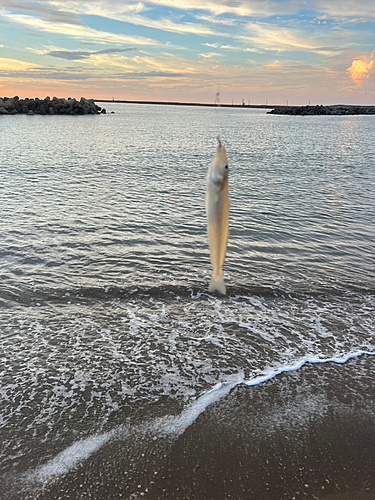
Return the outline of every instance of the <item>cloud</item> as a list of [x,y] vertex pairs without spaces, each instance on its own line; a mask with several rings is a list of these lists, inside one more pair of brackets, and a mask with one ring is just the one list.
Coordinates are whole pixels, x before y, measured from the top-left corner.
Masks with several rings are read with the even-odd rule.
[[80,60],[87,59],[91,56],[95,55],[104,54],[119,53],[132,51],[136,51],[138,48],[127,48],[123,49],[109,48],[99,51],[90,52],[88,51],[79,51],[59,50],[55,50],[48,52],[43,55],[45,55],[68,60]]
[[212,53],[203,53],[199,54],[199,56],[204,58],[205,59],[214,59],[218,57],[222,57],[222,54],[218,53],[210,52]]
[[61,8],[68,9],[76,15],[93,15],[148,28],[164,31],[182,34],[193,34],[203,36],[212,35],[216,33],[209,27],[202,24],[190,23],[177,23],[167,18],[155,19],[138,14],[146,9],[143,3],[131,4],[124,4],[124,2],[97,1],[93,0],[82,3],[74,1],[69,1],[54,0],[54,5],[60,5]]
[[226,18],[220,18],[215,16],[199,15],[195,15],[196,18],[203,21],[211,23],[224,25],[229,26],[233,26],[238,22],[234,19]]
[[43,67],[11,59],[0,58],[0,71],[2,71],[2,77],[13,78],[28,78],[32,77],[35,81],[36,79],[61,80],[74,80],[78,81],[91,79],[96,81],[105,80],[137,80],[151,78],[175,78],[186,77],[188,74],[163,71],[148,71],[107,73],[99,71],[87,73],[80,68],[66,68],[62,71],[51,68]]
[[46,55],[58,58],[69,60],[79,60],[84,59],[90,57],[91,53],[84,51],[70,51],[59,50],[55,51],[52,51],[45,54]]
[[220,44],[216,42],[214,43],[205,43],[202,45],[213,48],[217,48],[221,45]]
[[182,34],[193,34],[202,36],[213,35],[217,33],[207,26],[201,24],[189,23],[180,23],[178,24],[168,19],[164,18],[158,20],[154,20],[140,16],[130,15],[132,16],[123,16],[115,18],[121,21],[127,22],[132,24],[160,30]]
[[[10,59],[1,59],[0,84],[3,77],[12,88],[33,85],[39,88],[59,88],[59,79],[64,86],[73,81],[76,88],[99,89],[102,96],[123,85],[135,97],[142,90],[145,99],[155,98],[160,89],[169,89],[162,95],[178,96],[177,91],[198,101],[206,91],[214,95],[219,88],[223,100],[226,92],[229,102],[238,92],[253,99],[256,92],[262,96],[269,92],[288,98],[295,94],[313,99],[314,94],[336,98],[341,89],[362,95],[375,79],[372,24],[362,25],[375,17],[375,0],[345,0],[328,2],[324,0],[179,0],[14,0],[0,0],[0,26],[8,29],[1,29],[1,55]],[[14,44],[14,32],[17,32],[17,45]],[[23,61],[31,61],[42,66],[28,64]],[[10,85],[10,73],[14,81]]]
[[135,51],[139,50],[135,47],[131,47],[129,48],[122,49],[112,48],[105,49],[98,51],[92,53],[94,54],[102,54],[117,53],[133,51]]
[[242,52],[246,52],[261,53],[258,49],[254,48],[245,47],[241,47],[229,45],[221,45],[220,48],[225,50],[229,50]]
[[362,86],[364,80],[370,79],[371,75],[375,73],[375,52],[368,55],[364,55],[353,60],[351,66],[347,70],[351,79],[355,82],[357,86]]
[[[177,78],[186,76],[185,74],[181,73],[177,73],[150,71],[152,72],[125,73],[120,73],[113,76],[114,78],[119,79],[136,79],[157,78]],[[106,78],[112,78],[110,77],[106,76],[108,77]]]
[[[86,0],[83,5],[73,0],[54,0],[53,5],[59,5],[66,10],[84,9],[90,12],[95,11],[97,15],[101,15],[105,17],[112,16],[120,16],[132,9],[136,12],[144,11],[153,6],[164,7],[186,11],[196,10],[209,12],[215,16],[223,14],[233,14],[238,16],[269,15],[276,13],[286,13],[291,2],[288,2],[280,7],[277,2],[273,2],[268,0],[259,0],[256,2],[249,0],[186,0],[148,0],[143,3],[136,3],[132,4],[118,0]],[[129,5],[131,9],[127,8]]]
[[[248,35],[238,35],[236,38],[244,43],[250,43],[253,48],[257,48],[262,50],[279,52],[286,51],[309,51],[327,55],[333,52],[338,52],[349,49],[348,44],[343,34],[337,34],[333,35],[329,32],[320,32],[318,36],[314,37],[307,37],[302,30],[279,26],[271,24],[248,22],[247,27]],[[328,40],[331,44],[326,44]]]
[[17,0],[0,0],[0,5],[4,8],[6,8],[17,11],[26,11],[44,15],[48,21],[53,23],[56,22],[60,23],[60,22],[77,25],[82,25],[82,23],[78,17],[78,16],[71,12],[65,11],[67,10],[62,10],[52,4],[47,3],[45,2],[41,3],[35,2],[24,2]]
[[31,63],[17,60],[16,59],[8,58],[0,58],[0,71],[4,72],[13,71],[21,71],[33,68],[37,68],[40,67],[36,64]]
[[21,14],[14,14],[3,10],[0,14],[9,21],[22,25],[40,32],[44,32],[63,35],[74,38],[89,41],[95,41],[98,43],[113,43],[138,45],[161,46],[165,45],[155,40],[138,36],[132,36],[100,31],[84,26],[78,26],[65,23],[50,23],[43,19]]
[[375,2],[372,0],[360,0],[362,1],[352,0],[331,1],[323,0],[309,0],[306,7],[319,13],[320,12],[325,14],[329,17],[334,19],[353,18],[361,17],[367,19],[367,20],[375,18]]
[[247,16],[257,16],[262,15],[266,16],[284,13],[288,13],[290,6],[294,2],[285,2],[280,6],[277,2],[273,2],[268,0],[259,0],[255,2],[251,0],[220,0],[216,1],[208,0],[148,0],[148,3],[152,4],[163,5],[169,7],[177,8],[183,10],[202,10],[207,11],[216,16],[224,14],[233,14],[240,17]]
[[85,0],[85,2],[77,2],[77,0],[45,0],[49,3],[53,4],[55,8],[62,9],[79,14],[88,13],[86,14],[95,15],[103,17],[108,17],[109,14],[116,15],[120,15],[128,13],[137,13],[148,10],[143,2],[125,2],[122,0]]

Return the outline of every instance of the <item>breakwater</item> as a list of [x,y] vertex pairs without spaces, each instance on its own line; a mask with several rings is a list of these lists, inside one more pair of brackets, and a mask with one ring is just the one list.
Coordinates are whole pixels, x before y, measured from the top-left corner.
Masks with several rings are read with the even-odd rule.
[[191,102],[169,101],[156,101],[134,100],[116,100],[112,99],[110,100],[96,99],[95,102],[116,103],[130,104],[161,105],[171,106],[200,107],[219,107],[226,108],[259,109],[272,109],[276,106],[265,104],[249,104],[241,103],[243,104],[207,103]]
[[318,105],[314,106],[278,106],[267,113],[270,114],[297,115],[364,115],[362,114],[370,115],[375,114],[375,106],[364,106],[342,105],[335,105],[329,106]]
[[0,98],[0,114],[7,115],[23,114],[30,115],[38,114],[43,115],[81,115],[106,113],[106,110],[95,104],[94,99],[86,99],[82,97],[79,101],[74,98],[63,99],[55,97],[51,98],[47,96],[45,99],[41,99],[37,98],[33,99],[21,99],[17,96],[10,98]]
[[186,107],[214,107],[231,108],[254,109],[267,109],[269,114],[307,115],[361,115],[365,114],[370,115],[375,114],[375,106],[349,105],[331,105],[327,106],[321,105],[309,106],[285,106],[274,104],[244,104],[236,104],[187,102],[171,101],[153,101],[131,100],[112,100],[96,99],[95,102],[108,103],[114,103],[156,105],[181,106]]

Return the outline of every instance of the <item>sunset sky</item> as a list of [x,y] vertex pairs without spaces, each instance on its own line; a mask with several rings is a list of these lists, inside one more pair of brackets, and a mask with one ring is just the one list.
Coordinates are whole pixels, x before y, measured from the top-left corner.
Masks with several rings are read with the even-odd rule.
[[273,104],[326,104],[344,103],[375,104],[375,0],[276,0],[156,0],[140,2],[113,0],[0,0],[0,96],[43,97],[48,96],[105,99],[163,100],[187,102],[213,102],[218,91],[221,103],[240,103],[263,104],[267,101]]

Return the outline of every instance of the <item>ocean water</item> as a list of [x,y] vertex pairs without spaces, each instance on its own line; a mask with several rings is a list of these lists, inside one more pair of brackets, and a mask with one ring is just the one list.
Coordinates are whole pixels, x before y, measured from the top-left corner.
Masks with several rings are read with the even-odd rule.
[[[0,118],[0,315],[0,473],[7,498],[40,498],[50,487],[83,467],[90,477],[90,460],[101,451],[115,449],[124,474],[121,480],[108,474],[100,480],[107,488],[106,498],[152,498],[152,475],[157,474],[168,451],[167,444],[179,438],[211,404],[222,404],[236,386],[259,386],[282,373],[329,363],[344,364],[354,358],[371,357],[375,352],[375,119],[370,116],[326,116],[300,117],[267,115],[263,110],[120,104],[106,104],[108,114],[97,116],[17,116]],[[206,172],[216,149],[217,134],[226,148],[229,163],[230,233],[224,270],[228,296],[209,294],[210,269],[204,200]],[[97,498],[93,482],[85,480],[80,494],[67,490],[66,498]],[[149,470],[142,480],[136,479],[139,467]],[[366,380],[365,369],[351,375]]]

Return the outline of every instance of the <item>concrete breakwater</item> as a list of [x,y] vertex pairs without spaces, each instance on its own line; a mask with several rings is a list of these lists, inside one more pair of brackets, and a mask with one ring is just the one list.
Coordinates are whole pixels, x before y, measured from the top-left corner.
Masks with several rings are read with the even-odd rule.
[[300,115],[355,115],[364,114],[368,115],[375,114],[375,106],[363,106],[341,105],[326,106],[320,105],[314,106],[278,106],[274,109],[268,112],[268,114]]
[[0,98],[0,114],[9,115],[21,114],[32,115],[36,114],[45,115],[81,115],[106,113],[106,110],[96,105],[94,99],[86,99],[82,97],[79,101],[73,98],[63,99],[55,97],[51,98],[47,96],[45,99],[41,99],[37,98],[33,99],[21,99],[17,96],[10,98]]

